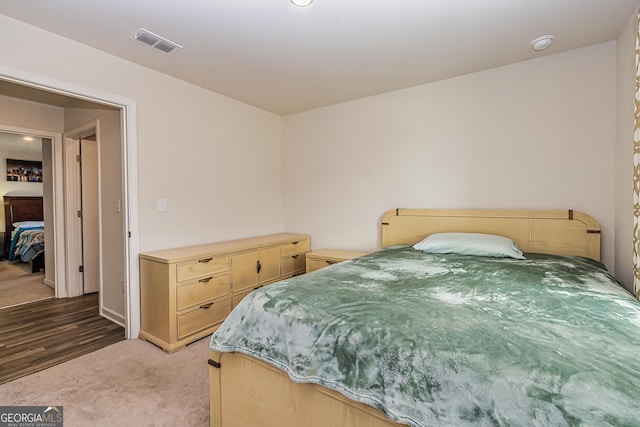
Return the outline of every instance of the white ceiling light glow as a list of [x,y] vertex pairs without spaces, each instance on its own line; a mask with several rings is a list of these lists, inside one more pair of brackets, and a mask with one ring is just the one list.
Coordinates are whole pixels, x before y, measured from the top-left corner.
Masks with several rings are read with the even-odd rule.
[[293,5],[300,7],[304,7],[309,6],[312,2],[314,0],[290,0]]
[[539,37],[535,39],[531,42],[531,47],[536,51],[541,51],[545,50],[550,47],[554,40],[555,36],[551,35],[545,35]]

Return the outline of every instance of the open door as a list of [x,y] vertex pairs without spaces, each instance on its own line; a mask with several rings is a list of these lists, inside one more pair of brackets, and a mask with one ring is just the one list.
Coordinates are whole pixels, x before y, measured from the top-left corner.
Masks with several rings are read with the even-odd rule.
[[82,231],[82,256],[83,290],[84,294],[99,292],[100,288],[99,271],[100,260],[99,245],[99,208],[98,161],[98,154],[96,134],[79,140],[80,161],[81,201],[81,214],[80,218]]
[[64,135],[65,180],[65,216],[67,220],[67,276],[69,287],[69,296],[73,297],[88,293],[101,292],[100,215],[99,154],[99,120],[91,123]]

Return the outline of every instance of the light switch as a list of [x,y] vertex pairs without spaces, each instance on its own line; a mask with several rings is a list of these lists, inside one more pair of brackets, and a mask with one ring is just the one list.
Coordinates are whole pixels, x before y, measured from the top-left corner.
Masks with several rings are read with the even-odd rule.
[[163,198],[158,198],[157,201],[157,208],[158,212],[167,212],[168,208],[167,201],[167,199]]
[[121,201],[119,200],[115,200],[114,205],[115,213],[120,213],[121,211]]

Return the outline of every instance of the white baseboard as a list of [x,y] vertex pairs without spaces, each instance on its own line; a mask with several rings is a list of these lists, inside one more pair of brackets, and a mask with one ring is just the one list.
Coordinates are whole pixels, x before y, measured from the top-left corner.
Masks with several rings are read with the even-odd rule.
[[50,287],[55,289],[55,284],[52,280],[45,278],[44,280],[44,284]]
[[125,326],[124,317],[122,314],[115,312],[114,311],[104,307],[102,307],[99,314],[111,321],[123,327],[124,328]]

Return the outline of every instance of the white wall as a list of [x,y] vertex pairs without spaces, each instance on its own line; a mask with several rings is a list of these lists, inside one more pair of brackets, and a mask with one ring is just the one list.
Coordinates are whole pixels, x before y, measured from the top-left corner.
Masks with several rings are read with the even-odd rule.
[[621,31],[616,42],[617,52],[617,131],[615,153],[615,266],[616,278],[624,284],[627,289],[631,290],[633,286],[633,177],[634,123],[635,49],[635,16],[631,16]]
[[[0,95],[0,130],[3,125],[15,128],[21,128],[60,133],[62,129],[64,112],[62,108],[40,104]],[[43,153],[40,139],[31,143],[25,143],[25,149],[18,152],[7,152],[0,141],[0,166],[2,174],[0,178],[0,196],[9,191],[22,191],[43,194],[43,187],[42,183],[7,182],[4,173],[5,161],[6,157],[28,160],[42,160]],[[4,224],[4,211],[0,208],[0,224]],[[37,148],[34,144],[38,144]]]
[[[282,118],[0,15],[0,37],[13,43],[3,45],[3,63],[11,67],[135,100],[137,107],[140,247],[143,251],[288,230],[311,233],[314,247],[373,249],[378,246],[380,216],[387,210],[398,207],[469,208],[551,208],[583,210],[595,216],[602,226],[603,260],[611,270],[614,266],[614,169],[616,117],[616,43],[612,42],[298,114]],[[156,199],[168,198],[169,213],[156,212]]]
[[62,133],[63,127],[64,110],[61,107],[51,106],[0,95],[0,124],[10,125],[15,127]]
[[602,226],[603,261],[612,270],[614,266],[614,167],[616,88],[616,43],[610,42],[433,83],[284,117],[285,197],[285,229],[311,233],[313,248],[327,247],[370,250],[379,246],[379,223],[382,213],[393,208],[510,208],[571,209],[591,213]]
[[[282,118],[275,115],[151,70],[4,16],[0,14],[0,39],[13,41],[4,44],[2,61],[6,66],[132,100],[136,101],[137,117],[139,231],[139,247],[143,251],[264,234],[282,231],[283,206],[282,179]],[[168,199],[169,212],[157,213],[156,200],[161,197]],[[165,60],[179,60],[178,55]]]

